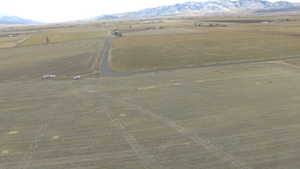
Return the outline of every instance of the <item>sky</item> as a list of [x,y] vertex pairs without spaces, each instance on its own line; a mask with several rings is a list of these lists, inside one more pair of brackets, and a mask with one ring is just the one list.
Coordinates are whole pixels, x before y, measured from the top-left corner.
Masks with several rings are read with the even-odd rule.
[[[99,16],[103,14],[108,14],[119,13],[137,10],[164,5],[168,5],[178,3],[189,1],[208,1],[206,0],[2,0],[0,8],[0,14],[3,13],[7,14],[21,17],[38,21],[51,23],[90,18],[90,17]],[[295,2],[300,2],[300,0],[289,0]],[[269,0],[272,1],[277,1],[275,0]]]

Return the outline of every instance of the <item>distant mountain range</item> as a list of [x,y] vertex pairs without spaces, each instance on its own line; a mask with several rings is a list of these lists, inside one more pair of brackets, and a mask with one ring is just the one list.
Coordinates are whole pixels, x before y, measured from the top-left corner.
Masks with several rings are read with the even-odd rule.
[[[149,18],[153,18],[169,16],[189,16],[190,14],[197,15],[209,15],[229,13],[251,12],[263,13],[291,11],[300,10],[300,4],[292,3],[286,1],[282,1],[272,2],[265,0],[209,0],[205,2],[198,2],[194,1],[182,3],[166,6],[162,6],[155,8],[148,8],[143,10],[131,12],[115,14],[105,15],[99,16],[92,19],[102,20],[119,19],[132,19]],[[13,16],[2,14],[0,12],[0,24],[36,24],[41,23],[29,19],[25,19],[17,16]]]
[[150,8],[138,11],[117,14],[105,15],[97,17],[95,18],[100,20],[107,19],[122,19],[129,18],[127,19],[134,18],[151,18],[167,16],[178,16],[190,14],[206,15],[210,14],[221,13],[237,13],[245,11],[250,11],[263,10],[292,8],[298,5],[285,1],[271,2],[264,0],[212,0],[205,2],[188,2],[167,6],[163,6],[155,8]]
[[4,14],[0,15],[0,24],[37,24],[40,23],[32,20],[21,18],[16,16],[2,15]]

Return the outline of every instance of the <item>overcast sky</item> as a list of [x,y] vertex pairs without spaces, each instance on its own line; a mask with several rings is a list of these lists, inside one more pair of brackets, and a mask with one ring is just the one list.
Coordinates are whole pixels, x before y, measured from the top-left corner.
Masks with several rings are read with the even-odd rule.
[[[166,5],[189,1],[194,1],[192,0],[1,0],[0,10],[0,14],[5,13],[39,21],[48,22],[57,22],[87,18],[104,14],[108,14],[115,13],[124,12],[142,9],[144,8],[155,7],[162,5]],[[300,0],[290,0],[296,2],[300,2]],[[208,1],[206,0],[193,0],[196,1]],[[270,0],[275,1],[277,0]]]

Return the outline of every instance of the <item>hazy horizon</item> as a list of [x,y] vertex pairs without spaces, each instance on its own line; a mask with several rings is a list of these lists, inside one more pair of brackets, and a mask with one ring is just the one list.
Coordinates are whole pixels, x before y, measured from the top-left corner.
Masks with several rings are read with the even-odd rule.
[[[142,10],[140,9],[155,7],[163,5],[168,5],[190,1],[208,1],[206,0],[150,0],[129,0],[125,1],[113,0],[108,1],[94,0],[84,0],[86,1],[79,0],[75,1],[69,0],[47,0],[49,1],[31,0],[22,1],[14,0],[2,2],[0,9],[0,15],[2,13],[12,15],[43,22],[62,22],[66,21],[84,19],[105,14],[119,13],[137,10]],[[293,2],[300,2],[300,0],[287,0]],[[274,2],[279,0],[269,0]]]

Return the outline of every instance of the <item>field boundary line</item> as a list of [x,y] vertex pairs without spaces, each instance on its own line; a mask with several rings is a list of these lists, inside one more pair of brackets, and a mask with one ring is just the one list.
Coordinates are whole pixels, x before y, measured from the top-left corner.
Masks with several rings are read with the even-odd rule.
[[296,65],[282,61],[279,61],[276,63],[280,64],[285,65],[291,68],[300,69],[300,67]]
[[166,71],[171,71],[187,69],[194,69],[216,67],[220,67],[234,65],[252,64],[259,63],[264,63],[276,61],[283,61],[288,60],[299,59],[300,57],[300,56],[291,56],[275,58],[263,59],[243,60],[239,61],[235,61],[219,63],[209,64],[205,65],[186,66],[182,66],[170,68],[163,68],[151,70],[136,71],[126,72],[114,72],[110,71],[110,65],[109,61],[110,53],[112,46],[112,37],[108,37],[105,39],[107,39],[104,45],[103,50],[101,53],[101,58],[100,73],[104,76],[114,76],[112,77],[128,76],[132,75],[150,73],[154,73]]
[[217,78],[213,79],[199,80],[193,81],[196,83],[203,83],[207,82],[222,81],[230,80],[239,79],[252,78],[256,78],[269,76],[278,75],[282,75],[279,73],[264,73],[266,74],[262,74],[250,76],[234,76],[226,78],[219,78],[219,79]]

